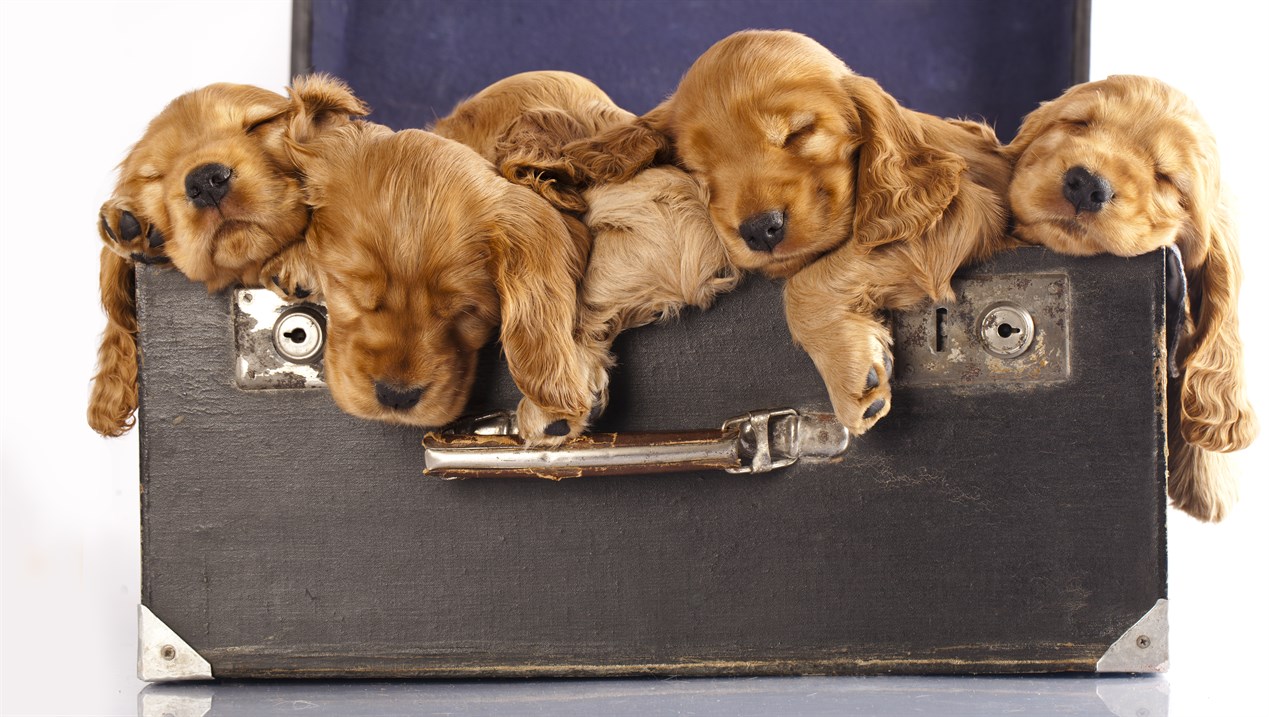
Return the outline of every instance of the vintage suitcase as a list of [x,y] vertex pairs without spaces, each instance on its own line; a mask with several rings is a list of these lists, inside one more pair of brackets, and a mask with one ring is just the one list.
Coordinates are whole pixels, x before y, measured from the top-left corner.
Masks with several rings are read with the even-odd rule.
[[[777,285],[754,277],[710,311],[627,333],[618,342],[610,408],[595,430],[615,434],[613,445],[665,443],[647,432],[693,433],[670,448],[707,445],[708,458],[644,447],[623,452],[650,463],[685,462],[686,472],[572,479],[488,478],[448,481],[424,475],[423,432],[357,420],[338,411],[321,385],[321,306],[284,307],[263,290],[211,295],[172,272],[139,270],[143,556],[139,670],[149,681],[222,677],[322,677],[1151,671],[1167,666],[1164,461],[1165,255],[1076,260],[1026,248],[962,272],[956,302],[897,315],[895,408],[872,432],[847,444],[827,421],[828,399],[810,360],[789,341]],[[389,126],[420,126],[490,81],[517,71],[549,67],[586,73],[633,111],[648,109],[709,43],[743,26],[805,30],[919,110],[994,117],[1006,137],[1022,113],[1079,78],[1086,4],[693,2],[674,4],[599,1],[580,14],[543,2],[318,3],[297,5],[297,38],[311,37],[312,66],[347,78]],[[513,407],[519,396],[493,346],[484,353],[472,415]],[[432,437],[427,461],[463,461],[454,438]],[[1007,340],[989,330],[1003,323],[1019,328]],[[307,328],[299,347],[277,338]]]

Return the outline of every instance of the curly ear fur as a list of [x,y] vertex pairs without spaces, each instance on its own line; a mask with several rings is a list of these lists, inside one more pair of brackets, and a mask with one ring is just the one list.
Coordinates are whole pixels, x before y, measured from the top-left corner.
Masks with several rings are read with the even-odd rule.
[[576,340],[578,308],[577,289],[585,267],[586,252],[580,252],[570,243],[559,241],[568,231],[560,214],[542,199],[523,187],[510,187],[502,206],[503,216],[494,229],[491,248],[491,270],[500,298],[501,341],[510,372],[524,395],[543,410],[568,416],[573,427],[580,430],[591,407],[588,370]]
[[562,152],[583,179],[596,184],[625,182],[639,172],[655,164],[668,164],[673,162],[674,146],[671,134],[671,110],[668,101],[630,123],[611,128],[592,137],[568,144]]
[[1180,361],[1183,373],[1180,400],[1180,430],[1186,441],[1202,449],[1221,452],[1239,450],[1250,445],[1258,431],[1257,420],[1247,398],[1242,368],[1243,352],[1238,332],[1237,306],[1241,275],[1235,232],[1228,210],[1219,192],[1218,177],[1209,175],[1203,185],[1195,187],[1189,202],[1192,226],[1184,229],[1178,243],[1187,273],[1194,327]]
[[577,169],[563,151],[565,144],[586,135],[586,129],[566,111],[555,109],[535,109],[518,116],[496,142],[494,151],[500,173],[510,181],[528,187],[545,198],[559,209],[580,214],[588,209],[580,186],[581,178]]
[[957,194],[961,175],[968,167],[964,159],[926,141],[916,113],[903,109],[874,80],[855,75],[843,78],[847,95],[856,104],[850,111],[858,112],[864,144],[859,149],[855,212],[854,241],[867,248],[921,235],[940,218]]
[[1238,500],[1238,485],[1227,456],[1221,453],[1207,450],[1190,442],[1184,435],[1181,394],[1183,382],[1171,379],[1168,383],[1168,469],[1167,492],[1174,507],[1204,522],[1220,522]]
[[316,74],[295,78],[287,90],[291,105],[292,114],[289,123],[289,136],[295,142],[303,144],[324,131],[343,125],[355,118],[367,115],[370,111],[367,105],[355,96],[347,84],[329,75]]
[[87,414],[89,425],[101,435],[111,437],[121,436],[133,427],[138,400],[137,372],[138,362],[134,264],[103,246],[100,257],[101,270],[99,279],[101,302],[107,316],[107,323],[98,352],[98,370],[93,380]]

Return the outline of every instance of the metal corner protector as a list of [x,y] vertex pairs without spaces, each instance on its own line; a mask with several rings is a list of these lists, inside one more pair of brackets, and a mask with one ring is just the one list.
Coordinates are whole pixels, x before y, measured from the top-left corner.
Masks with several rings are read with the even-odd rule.
[[1169,665],[1168,626],[1168,599],[1162,598],[1109,647],[1096,664],[1096,673],[1128,673],[1167,672]]
[[137,672],[139,679],[149,682],[158,682],[214,679],[210,663],[144,605],[138,605],[138,655]]

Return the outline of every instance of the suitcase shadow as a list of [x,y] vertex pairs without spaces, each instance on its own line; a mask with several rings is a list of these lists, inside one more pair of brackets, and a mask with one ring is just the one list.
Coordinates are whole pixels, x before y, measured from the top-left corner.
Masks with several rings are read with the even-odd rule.
[[1167,717],[1170,685],[1163,676],[1054,676],[1036,677],[809,677],[492,681],[429,681],[407,682],[367,681],[241,682],[149,685],[138,694],[138,717],[267,717],[271,715],[341,716],[424,715],[529,715],[646,717],[652,715],[680,715],[740,717],[750,715],[869,715],[878,717],[1030,715],[1105,715],[1109,717]]

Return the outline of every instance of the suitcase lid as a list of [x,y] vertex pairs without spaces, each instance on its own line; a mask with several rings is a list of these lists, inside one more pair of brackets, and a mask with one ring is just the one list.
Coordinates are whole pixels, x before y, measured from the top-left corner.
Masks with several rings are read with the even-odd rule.
[[694,59],[721,38],[743,29],[788,29],[805,33],[828,47],[858,73],[874,78],[906,107],[937,115],[982,118],[994,125],[1003,141],[1013,136],[1023,115],[1088,76],[1089,0],[1061,0],[1043,3],[1001,3],[990,0],[926,0],[917,2],[813,0],[675,0],[595,0],[584,3],[567,0],[419,0],[409,1],[297,0],[294,14],[293,72],[322,71],[343,78],[375,109],[371,119],[397,129],[424,126],[449,112],[456,103],[503,77],[530,70],[568,70],[591,78],[621,106],[635,113],[645,113],[671,92]]

